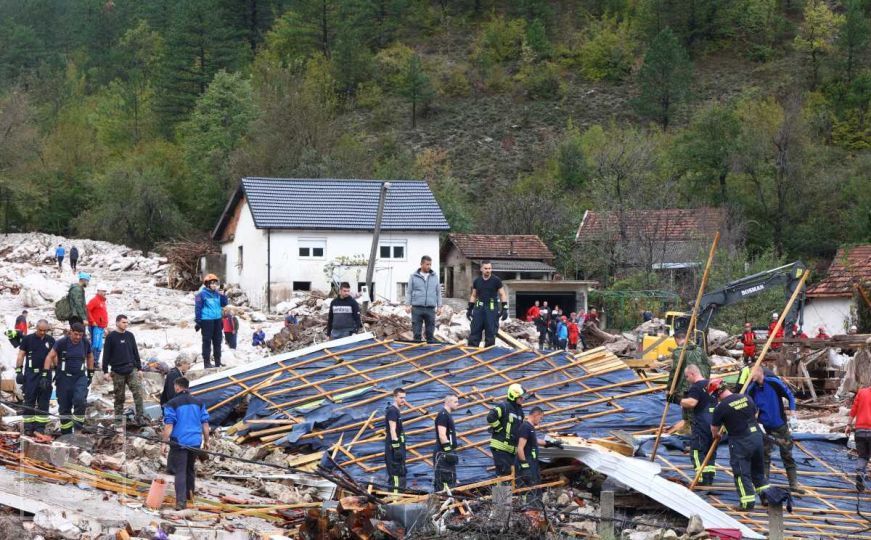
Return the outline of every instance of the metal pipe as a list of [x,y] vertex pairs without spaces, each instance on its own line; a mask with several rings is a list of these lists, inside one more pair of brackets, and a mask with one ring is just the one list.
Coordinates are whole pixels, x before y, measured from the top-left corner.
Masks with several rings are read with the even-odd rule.
[[[380,234],[387,192],[391,186],[391,182],[383,182],[380,189],[379,202],[374,227],[373,236],[366,274],[366,284],[368,288],[368,295],[370,300],[374,300],[373,283],[374,266],[377,254]],[[362,309],[364,315],[368,309],[368,302],[364,302]]]

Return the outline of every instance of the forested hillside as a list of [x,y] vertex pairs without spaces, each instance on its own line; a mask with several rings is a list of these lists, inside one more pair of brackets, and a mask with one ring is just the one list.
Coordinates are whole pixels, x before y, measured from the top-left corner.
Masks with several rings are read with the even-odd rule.
[[[869,67],[869,0],[146,0],[1,0],[0,7],[0,204],[5,230],[32,230],[89,236],[149,248],[164,238],[208,232],[241,175],[428,179],[456,231],[539,234],[557,254],[560,270],[568,275],[596,275],[596,263],[572,254],[571,243],[584,208],[607,209],[724,206],[746,239],[746,258],[829,258],[839,244],[871,241],[871,74]],[[323,201],[340,211],[349,201]]]

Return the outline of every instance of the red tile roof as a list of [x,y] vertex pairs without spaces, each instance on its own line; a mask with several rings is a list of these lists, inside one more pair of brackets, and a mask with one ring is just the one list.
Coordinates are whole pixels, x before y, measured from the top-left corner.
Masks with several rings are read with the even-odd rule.
[[808,288],[807,295],[813,297],[851,297],[854,293],[855,284],[863,284],[866,288],[871,281],[871,244],[865,244],[839,249],[824,278],[819,282]]
[[554,256],[548,248],[537,235],[493,235],[452,233],[447,236],[449,240],[467,259],[528,260],[553,261]]
[[[623,221],[626,231],[626,236],[628,240],[649,239],[676,241],[696,240],[712,237],[726,221],[726,211],[720,208],[700,207],[702,208],[684,209],[628,210],[623,213]],[[609,239],[617,240],[620,236],[620,222],[617,211],[598,212],[586,211],[576,234],[576,242]]]

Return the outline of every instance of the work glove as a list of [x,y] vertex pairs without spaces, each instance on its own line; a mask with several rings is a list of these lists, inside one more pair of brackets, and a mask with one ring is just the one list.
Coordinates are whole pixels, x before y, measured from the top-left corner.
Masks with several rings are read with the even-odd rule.
[[528,469],[530,466],[528,462],[526,461],[521,461],[519,462],[521,470],[522,469]]
[[468,305],[467,309],[467,313],[466,315],[468,320],[471,321],[473,318],[474,302],[469,302]]
[[394,442],[396,443],[392,443],[391,446],[394,450],[399,450],[401,447],[401,443],[399,442]]
[[92,382],[95,370],[93,369],[88,369],[87,371],[87,375],[89,384]]
[[451,445],[449,444],[445,444],[442,448],[444,452],[450,452],[451,450]]
[[48,371],[44,371],[42,376],[38,383],[40,390],[46,391],[50,391],[52,386],[51,381],[49,377]]
[[17,384],[24,384],[25,380],[25,377],[22,371],[22,368],[18,367],[15,371],[16,375],[15,379]]
[[500,320],[504,321],[508,319],[508,303],[506,302],[502,302],[501,307],[502,307],[500,315]]

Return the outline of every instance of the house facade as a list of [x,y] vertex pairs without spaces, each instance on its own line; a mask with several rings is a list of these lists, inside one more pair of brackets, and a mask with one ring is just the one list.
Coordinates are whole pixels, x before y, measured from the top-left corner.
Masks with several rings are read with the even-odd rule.
[[469,299],[472,281],[480,275],[480,264],[488,260],[492,265],[494,274],[502,279],[508,295],[513,316],[522,318],[535,301],[548,301],[550,306],[559,305],[567,312],[587,309],[588,292],[595,282],[560,279],[553,265],[555,256],[537,235],[488,235],[451,233],[442,251],[443,271],[441,276],[446,297]]
[[863,304],[871,310],[871,243],[847,248],[840,248],[825,275],[821,280],[808,288],[807,299],[803,315],[805,332],[813,337],[822,326],[829,335],[845,334],[852,325],[859,327],[860,332],[871,327],[871,321],[862,321],[859,306]]
[[[363,292],[382,182],[361,180],[243,178],[211,235],[221,244],[225,281],[240,285],[254,306],[267,309],[288,298],[296,291],[318,290],[328,292],[338,283],[348,281],[355,292]],[[425,181],[391,181],[386,193],[385,205],[374,270],[372,299],[402,303],[409,275],[418,268],[422,255],[432,256],[434,270],[439,270],[439,235],[450,227]]]

